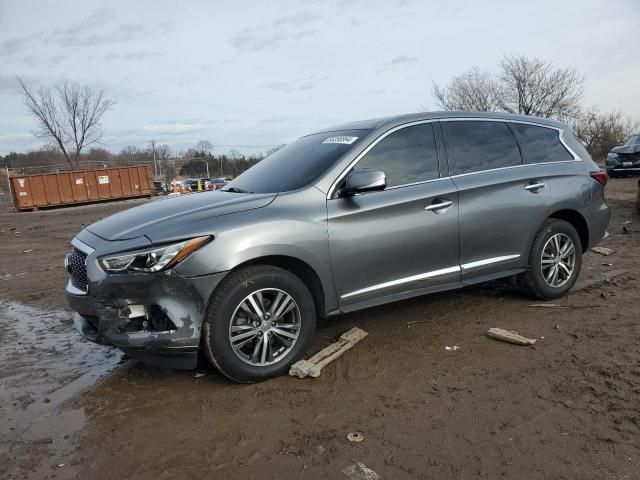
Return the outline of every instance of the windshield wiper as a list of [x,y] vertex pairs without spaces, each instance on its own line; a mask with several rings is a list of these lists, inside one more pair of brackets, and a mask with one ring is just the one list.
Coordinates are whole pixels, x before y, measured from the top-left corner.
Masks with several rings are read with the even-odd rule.
[[220,190],[224,192],[237,193],[254,193],[251,191],[235,187],[229,187],[225,189]]

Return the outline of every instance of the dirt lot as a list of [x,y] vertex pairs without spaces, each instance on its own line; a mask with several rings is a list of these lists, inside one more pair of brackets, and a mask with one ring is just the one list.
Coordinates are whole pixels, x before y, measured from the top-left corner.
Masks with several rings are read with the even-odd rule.
[[[81,341],[74,331],[62,294],[67,275],[60,266],[69,241],[82,226],[139,202],[134,201],[19,214],[0,213],[0,478],[112,479],[212,478],[340,479],[344,468],[360,461],[387,479],[496,479],[634,479],[640,477],[640,220],[634,208],[635,179],[612,179],[606,191],[613,214],[606,246],[617,251],[611,257],[587,253],[580,282],[569,296],[555,302],[568,308],[536,308],[533,301],[498,283],[420,298],[335,318],[320,325],[314,351],[331,342],[340,332],[357,325],[371,335],[324,371],[320,378],[302,380],[285,377],[255,385],[235,385],[209,368],[204,376],[156,369],[121,358],[120,352]],[[495,325],[539,339],[535,347],[518,347],[488,339],[483,332]],[[348,443],[346,433],[363,431],[363,443]],[[631,233],[624,233],[621,224],[632,220]]]

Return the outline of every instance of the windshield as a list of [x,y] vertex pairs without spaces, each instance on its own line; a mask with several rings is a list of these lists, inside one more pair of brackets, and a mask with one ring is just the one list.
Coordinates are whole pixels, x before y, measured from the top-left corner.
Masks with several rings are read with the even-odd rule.
[[634,135],[627,140],[624,145],[628,146],[633,145],[640,144],[640,135]]
[[347,152],[360,142],[371,130],[343,130],[309,135],[298,139],[270,155],[229,183],[222,191],[237,192],[266,193],[276,193],[296,190],[310,184],[331,167]]

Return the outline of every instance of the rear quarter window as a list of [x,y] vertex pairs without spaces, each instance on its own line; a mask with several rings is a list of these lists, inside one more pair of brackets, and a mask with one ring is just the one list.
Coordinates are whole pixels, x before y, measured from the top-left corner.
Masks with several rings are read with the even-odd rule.
[[442,123],[451,175],[457,175],[513,166],[522,165],[522,160],[516,139],[506,123],[498,121],[449,121]]
[[511,125],[514,131],[521,149],[524,162],[528,164],[546,163],[551,162],[568,161],[573,160],[573,156],[565,147],[560,140],[559,131],[555,129],[525,124],[513,123]]

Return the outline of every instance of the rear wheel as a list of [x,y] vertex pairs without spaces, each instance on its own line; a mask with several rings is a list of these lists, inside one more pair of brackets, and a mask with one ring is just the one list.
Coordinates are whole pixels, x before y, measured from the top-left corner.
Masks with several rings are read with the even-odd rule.
[[582,252],[580,237],[574,227],[568,222],[558,219],[550,219],[545,222],[536,235],[529,254],[529,270],[520,276],[520,283],[524,290],[538,298],[545,299],[554,299],[563,296],[571,289],[578,277],[581,268]]
[[254,382],[287,373],[290,365],[303,356],[315,332],[316,314],[313,299],[305,284],[296,276],[281,268],[270,266],[252,266],[231,273],[213,294],[203,328],[203,346],[207,357],[227,378],[244,383]]
[[640,214],[640,181],[639,184],[639,189],[636,198],[636,207],[639,214]]

